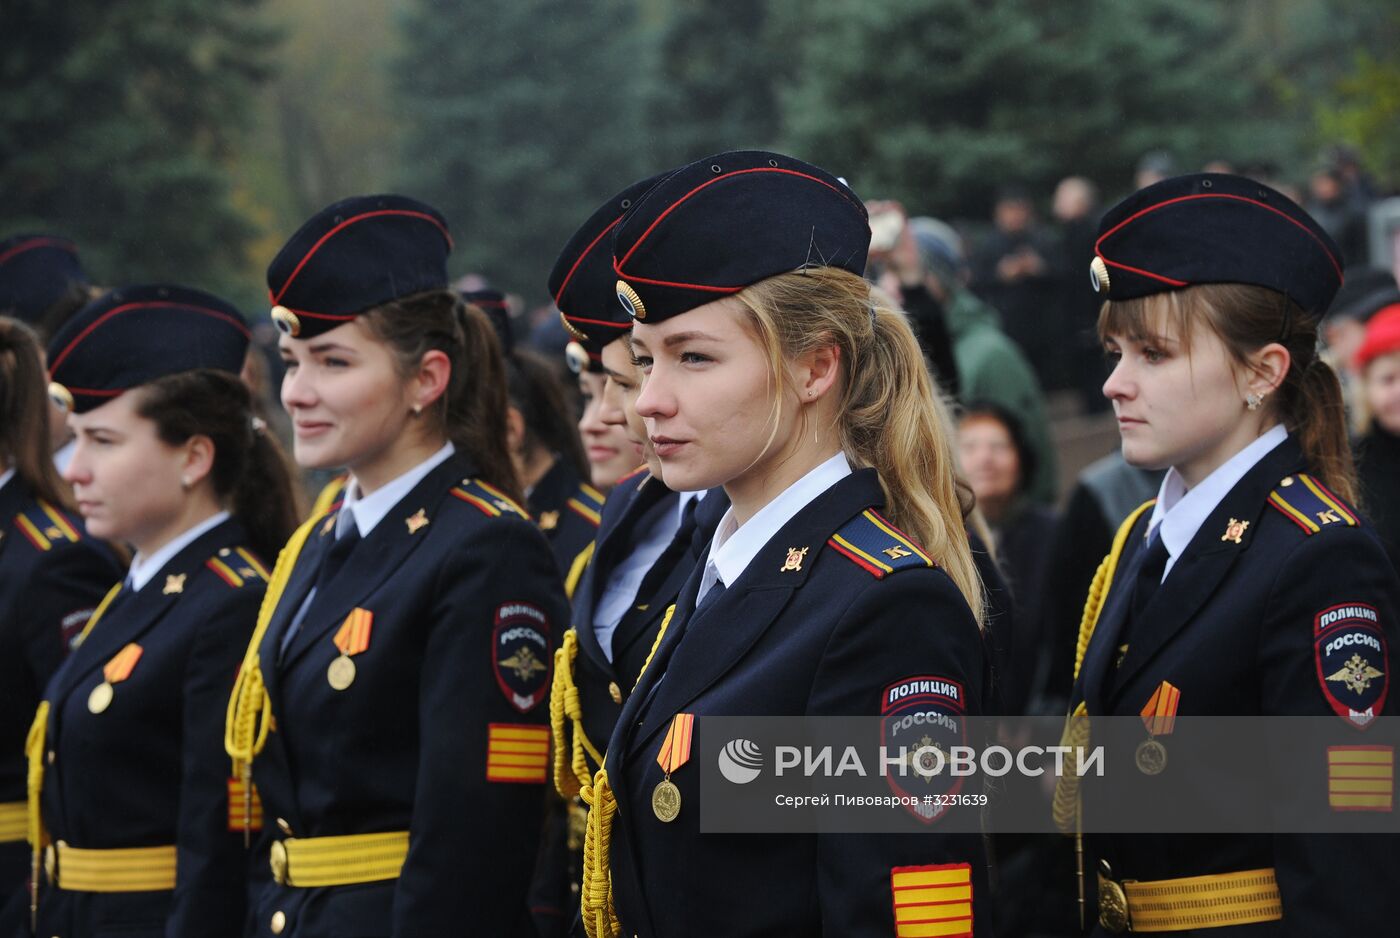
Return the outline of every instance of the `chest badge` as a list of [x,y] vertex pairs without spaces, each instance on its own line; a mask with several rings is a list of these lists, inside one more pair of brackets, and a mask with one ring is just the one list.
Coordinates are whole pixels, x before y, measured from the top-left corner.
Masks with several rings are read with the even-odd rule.
[[430,523],[425,510],[420,508],[417,512],[405,519],[405,523],[409,534],[415,534]]
[[1240,544],[1243,535],[1249,526],[1249,522],[1231,518],[1225,532],[1221,537],[1221,541],[1231,541],[1236,544]]
[[163,595],[182,594],[187,574],[171,574],[167,576],[165,584],[163,588]]
[[802,568],[802,564],[809,549],[808,547],[797,548],[795,547],[789,547],[784,565],[780,568],[780,572],[800,572]]
[[538,524],[541,530],[546,531],[554,530],[558,524],[560,513],[556,510],[552,510],[541,513]]

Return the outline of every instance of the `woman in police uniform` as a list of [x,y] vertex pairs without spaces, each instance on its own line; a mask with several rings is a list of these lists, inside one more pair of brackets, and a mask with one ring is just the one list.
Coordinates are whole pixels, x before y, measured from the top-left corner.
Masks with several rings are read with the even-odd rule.
[[244,803],[216,735],[266,586],[263,561],[296,522],[290,478],[280,452],[254,421],[250,395],[239,376],[250,334],[237,310],[204,292],[171,286],[145,286],[112,291],[89,305],[55,336],[49,347],[51,393],[68,407],[78,445],[65,472],[91,535],[131,544],[136,551],[127,577],[108,592],[47,687],[28,739],[31,840],[43,868],[37,899],[37,933],[45,935],[242,935],[245,921],[250,852],[233,824]]
[[458,933],[511,935],[527,917],[525,897],[538,842],[548,759],[547,697],[552,650],[567,614],[558,572],[543,537],[522,511],[506,441],[506,392],[498,343],[485,317],[447,289],[446,260],[452,244],[444,219],[433,208],[402,196],[348,198],[317,213],[291,238],[269,267],[268,280],[286,368],[281,397],[294,422],[296,461],[307,467],[347,466],[350,477],[339,510],[299,527],[282,553],[230,707],[226,742],[230,756],[253,776],[279,838],[271,847],[273,882],[256,903],[256,934],[394,936]]
[[973,907],[985,901],[987,884],[980,837],[940,831],[932,811],[909,822],[924,834],[722,836],[701,834],[695,715],[895,715],[908,700],[900,688],[941,688],[941,696],[918,697],[920,709],[960,716],[978,713],[982,694],[981,595],[955,491],[951,443],[934,410],[932,386],[914,336],[901,313],[881,305],[861,276],[870,236],[864,207],[844,183],[815,167],[772,152],[734,152],[707,158],[675,172],[641,199],[615,229],[613,247],[618,293],[635,318],[631,343],[646,377],[637,401],[670,488],[691,491],[722,484],[733,503],[681,593],[635,691],[624,706],[591,790],[583,921],[592,936],[623,930],[647,936],[788,934],[885,935],[936,900],[946,934],[973,934]]
[[[1142,468],[1169,469],[1157,496],[1125,520],[1092,589],[1076,656],[1075,712],[1092,718],[1071,723],[1081,735],[1097,715],[1129,717],[1136,747],[1123,753],[1138,804],[1165,803],[1186,781],[1167,766],[1172,746],[1195,741],[1174,717],[1200,715],[1335,716],[1340,745],[1306,747],[1288,757],[1291,786],[1316,783],[1312,814],[1365,823],[1365,811],[1390,811],[1393,750],[1369,745],[1375,717],[1395,712],[1388,686],[1400,603],[1400,586],[1373,531],[1353,507],[1354,483],[1337,378],[1317,356],[1317,322],[1342,281],[1338,249],[1312,218],[1281,194],[1243,177],[1203,174],[1166,180],[1128,197],[1103,218],[1092,264],[1093,283],[1106,298],[1098,328],[1114,367],[1103,389],[1117,413],[1126,461]],[[1400,858],[1389,837],[1305,834],[1127,835],[1094,832],[1095,821],[1126,798],[1089,779],[1082,794],[1085,852],[1098,900],[1096,934],[1129,930],[1182,934],[1323,935],[1392,933],[1395,925]],[[1055,807],[1064,827],[1074,825],[1074,789],[1063,786]]]
[[71,490],[60,479],[52,459],[48,426],[49,400],[40,344],[29,328],[16,320],[0,317],[0,934],[14,934],[29,911],[24,886],[31,866],[27,838],[25,737],[45,685],[66,654],[68,640],[77,634],[101,598],[122,573],[116,559],[108,548],[88,535],[72,508]]

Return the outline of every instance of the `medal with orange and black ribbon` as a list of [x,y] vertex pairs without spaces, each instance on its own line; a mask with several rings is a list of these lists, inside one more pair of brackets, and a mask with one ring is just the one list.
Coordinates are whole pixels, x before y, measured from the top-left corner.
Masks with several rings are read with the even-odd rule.
[[1140,713],[1149,737],[1138,745],[1135,756],[1139,770],[1148,775],[1159,775],[1165,768],[1167,761],[1167,749],[1156,737],[1168,735],[1174,730],[1174,724],[1179,705],[1180,690],[1167,681],[1162,681]]
[[679,713],[673,719],[656,759],[665,776],[652,792],[652,809],[660,821],[669,823],[678,816],[681,805],[681,795],[676,785],[670,781],[670,775],[689,760],[693,730],[694,714]]
[[328,684],[336,691],[344,691],[352,685],[356,677],[356,665],[351,657],[365,651],[369,646],[372,629],[373,613],[369,610],[356,607],[348,616],[335,635],[333,640],[341,654],[332,661],[327,671]]
[[101,714],[110,706],[114,698],[114,685],[127,679],[143,653],[142,646],[130,642],[103,666],[103,682],[94,687],[88,698],[88,709],[93,714]]

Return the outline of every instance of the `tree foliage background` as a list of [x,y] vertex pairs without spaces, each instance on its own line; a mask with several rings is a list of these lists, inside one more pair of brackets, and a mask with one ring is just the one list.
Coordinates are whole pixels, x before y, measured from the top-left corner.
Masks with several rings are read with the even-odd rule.
[[1388,189],[1400,180],[1400,9],[1370,0],[906,0],[476,0],[121,0],[7,1],[0,36],[0,194],[0,235],[32,229],[76,237],[90,271],[105,283],[166,278],[221,290],[257,312],[266,262],[297,225],[319,206],[351,194],[398,189],[443,208],[457,235],[454,272],[476,271],[533,301],[543,300],[546,273],[568,234],[603,198],[644,174],[722,149],[755,145],[785,149],[843,174],[867,197],[899,197],[914,211],[961,218],[984,218],[995,190],[1014,182],[1046,199],[1057,178],[1075,172],[1097,180],[1110,197],[1127,190],[1135,161],[1148,150],[1167,150],[1185,170],[1215,158],[1275,168],[1282,178],[1301,184],[1325,146],[1348,143]]

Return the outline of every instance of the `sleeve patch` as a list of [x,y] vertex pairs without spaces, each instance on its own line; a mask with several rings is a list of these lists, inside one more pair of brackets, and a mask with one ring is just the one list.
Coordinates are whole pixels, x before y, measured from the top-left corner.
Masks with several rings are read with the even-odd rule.
[[463,480],[462,484],[450,490],[453,496],[472,505],[490,517],[494,517],[504,514],[514,514],[528,520],[529,516],[519,505],[499,490],[478,479],[470,478]]
[[897,570],[910,567],[936,567],[936,563],[910,538],[873,510],[867,510],[843,526],[827,541],[830,546],[875,577],[881,579]]
[[230,832],[261,831],[263,824],[263,808],[256,786],[251,782],[245,783],[241,778],[231,777],[228,781],[228,828]]
[[491,782],[532,784],[545,783],[550,758],[549,751],[550,736],[548,727],[533,725],[488,723],[487,780]]
[[1355,526],[1359,523],[1356,515],[1345,503],[1313,476],[1301,473],[1283,479],[1268,497],[1268,503],[1301,529],[1307,535],[1317,534],[1325,527],[1334,525]]
[[970,863],[897,867],[891,869],[891,886],[896,937],[901,938],[920,938],[924,936],[950,936],[954,938],[973,935],[972,887]]
[[914,804],[905,804],[905,810],[925,824],[931,824],[943,816],[948,807],[941,799],[925,797],[956,794],[962,787],[964,777],[951,775],[945,761],[952,747],[966,745],[964,689],[961,683],[945,677],[924,675],[904,678],[886,687],[881,694],[881,743],[887,753],[897,753],[899,761],[887,773],[887,781],[895,795],[912,799]]
[[498,606],[495,613],[492,646],[492,665],[500,689],[512,706],[521,713],[527,713],[543,702],[548,693],[552,660],[549,623],[545,613],[535,604],[524,602],[510,602]]
[[1394,749],[1390,746],[1350,746],[1346,747],[1328,747],[1328,787],[1329,807],[1334,811],[1369,811],[1390,812],[1393,808]]
[[1388,693],[1388,648],[1376,608],[1364,603],[1344,603],[1322,610],[1314,618],[1314,637],[1316,670],[1322,693],[1336,714],[1358,729],[1366,729],[1383,710]]

